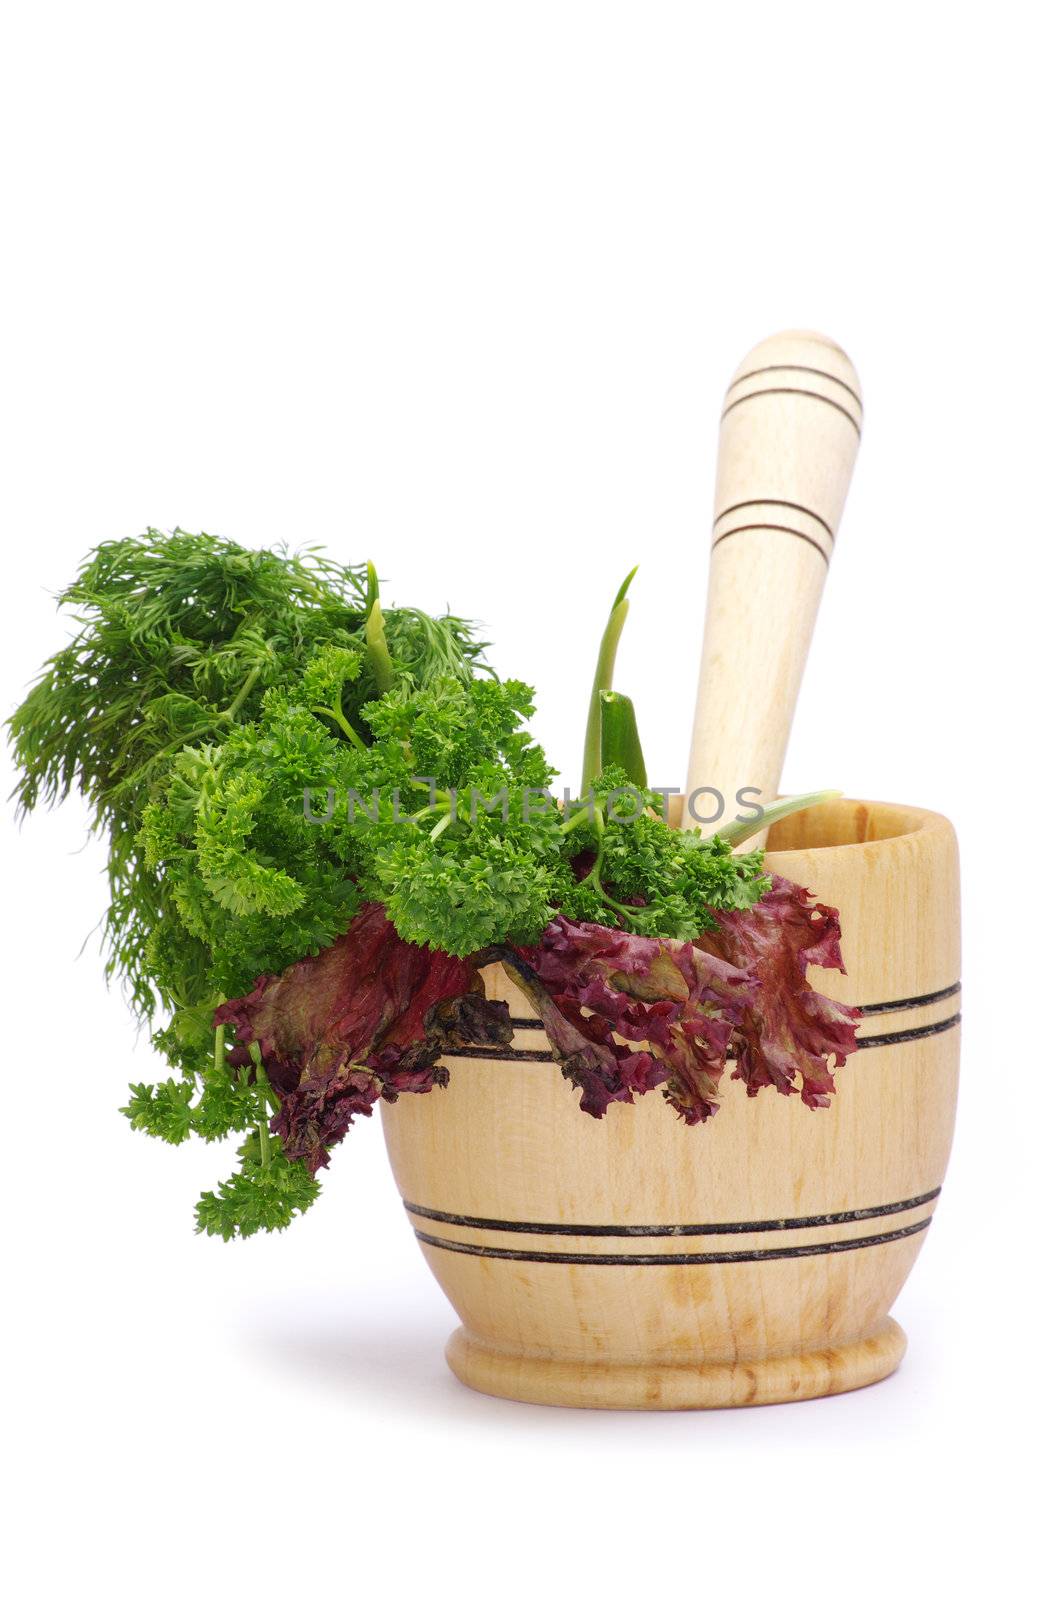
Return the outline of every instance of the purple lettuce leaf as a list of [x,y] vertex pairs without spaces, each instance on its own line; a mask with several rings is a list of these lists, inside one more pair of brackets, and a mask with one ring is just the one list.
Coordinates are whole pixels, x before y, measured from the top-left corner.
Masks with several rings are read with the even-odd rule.
[[658,1085],[684,1121],[697,1124],[717,1113],[726,1055],[735,1056],[735,1073],[752,1096],[768,1085],[787,1095],[797,1090],[810,1108],[826,1106],[835,1087],[834,1072],[856,1048],[855,1024],[859,1013],[814,991],[806,976],[809,965],[841,968],[838,914],[798,886],[776,877],[770,891],[750,910],[713,913],[718,928],[692,943],[646,937],[560,917],[550,924],[538,946],[505,954],[510,973],[535,1005],[565,1076],[581,1091],[581,1108],[599,1118],[612,1103],[627,1103]]
[[816,902],[808,890],[774,874],[771,889],[749,913],[714,912],[717,930],[704,934],[697,944],[726,960],[755,972],[761,983],[758,999],[737,1031],[736,1073],[753,1097],[761,1087],[772,1086],[785,1095],[798,1090],[805,1105],[814,1109],[826,1106],[835,1087],[834,1073],[857,1048],[856,1024],[861,1012],[814,991],[805,973],[811,965],[845,972],[840,949],[840,924],[837,909]]
[[[701,1121],[717,1112],[719,1084],[735,1022],[751,1002],[757,980],[691,943],[640,936],[560,917],[550,924],[539,946],[517,952],[547,995],[552,1009],[541,1011],[546,1033],[567,1077],[582,1092],[581,1107],[594,1116],[602,1116],[611,1102],[631,1103],[634,1096],[664,1083],[666,1096],[688,1123]],[[565,1023],[565,1035],[557,1033],[556,1013]]]
[[423,1093],[449,1079],[438,1057],[459,1043],[510,1043],[512,1031],[506,1005],[484,999],[481,978],[471,962],[402,941],[378,904],[365,905],[342,938],[317,956],[295,963],[278,976],[262,975],[250,994],[224,1003],[215,1013],[215,1024],[234,1024],[238,1043],[228,1057],[233,1067],[252,1063],[250,1046],[255,1043],[279,1107],[270,1127],[281,1137],[288,1158],[304,1160],[311,1172],[329,1163],[328,1149],[344,1137],[355,1114],[369,1115],[377,1099],[394,1101],[400,1093]]

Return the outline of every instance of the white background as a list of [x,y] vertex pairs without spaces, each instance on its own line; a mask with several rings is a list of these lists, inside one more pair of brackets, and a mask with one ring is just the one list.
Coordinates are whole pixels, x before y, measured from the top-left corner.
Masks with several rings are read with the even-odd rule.
[[453,1317],[420,1257],[387,1172],[378,1125],[360,1125],[335,1159],[321,1203],[286,1234],[227,1246],[191,1234],[193,1199],[227,1169],[217,1148],[165,1149],[132,1134],[114,1108],[154,1063],[84,940],[103,908],[102,855],[77,804],[5,830],[3,1202],[9,1539],[1,1559],[19,1596],[81,1593],[98,1580],[111,1595],[463,1592],[922,1594],[973,1575],[1041,1594],[1051,1538],[1056,1324],[1054,1290],[1056,888],[1042,856],[1056,785],[1057,408],[1055,56],[1039,6],[557,4],[203,5],[25,5],[8,10],[1,50],[3,711],[67,632],[50,599],[96,541],[177,524],[255,544],[318,541],[348,560],[376,559],[393,599],[485,618],[497,665],[539,686],[538,736],[572,776],[596,635],[617,579],[641,561],[618,685],[635,691],[655,781],[682,781],[698,658],[717,417],[731,371],[751,343],[783,327],[817,327],[843,343],[860,369],[868,422],[790,748],[785,784],[936,806],[958,824],[966,874],[965,1073],[956,1149],[936,1223],[897,1310],[911,1341],[901,1372],[881,1387],[808,1405],[740,1413],[633,1416],[558,1412],[494,1401],[460,1389],[441,1359]]

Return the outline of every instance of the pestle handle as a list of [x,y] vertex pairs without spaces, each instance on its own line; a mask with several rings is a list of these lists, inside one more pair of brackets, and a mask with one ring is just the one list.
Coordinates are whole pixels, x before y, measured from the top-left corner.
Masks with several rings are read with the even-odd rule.
[[[858,379],[851,361],[835,343],[814,332],[785,332],[757,344],[742,361],[724,398],[721,420],[707,610],[683,824],[710,830],[776,796],[795,706],[818,607],[860,439],[862,410]],[[736,796],[745,787],[762,791],[742,802]],[[723,800],[708,792],[695,801],[695,789],[717,790]]]

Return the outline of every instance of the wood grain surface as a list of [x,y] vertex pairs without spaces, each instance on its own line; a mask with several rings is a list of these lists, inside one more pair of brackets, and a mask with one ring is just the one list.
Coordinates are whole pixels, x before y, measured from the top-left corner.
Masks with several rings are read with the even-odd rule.
[[685,827],[729,820],[741,811],[740,789],[756,788],[764,801],[775,797],[808,650],[860,439],[862,408],[856,372],[840,348],[816,333],[784,333],[758,344],[742,362],[724,399],[721,419],[707,609],[686,791],[689,801]]
[[581,1112],[523,998],[499,967],[487,969],[487,985],[522,1021],[509,1052],[479,1050],[448,1058],[451,1086],[383,1108],[391,1166],[427,1260],[464,1325],[449,1347],[449,1361],[461,1380],[492,1393],[555,1404],[644,1408],[747,1404],[808,1397],[876,1381],[898,1364],[905,1340],[887,1314],[926,1238],[946,1168],[955,1113],[959,1032],[959,895],[956,838],[945,818],[909,807],[841,800],[788,819],[772,829],[767,867],[805,885],[841,911],[847,975],[814,970],[815,987],[864,1009],[859,1049],[842,1070],[831,1106],[817,1111],[767,1090],[750,1100],[740,1084],[726,1080],[721,1111],[704,1126],[686,1128],[657,1092],[595,1120]]

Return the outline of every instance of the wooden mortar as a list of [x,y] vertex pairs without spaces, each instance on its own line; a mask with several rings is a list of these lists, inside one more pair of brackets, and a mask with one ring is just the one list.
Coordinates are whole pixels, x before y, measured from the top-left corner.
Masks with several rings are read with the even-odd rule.
[[446,1348],[449,1365],[462,1382],[493,1395],[567,1406],[658,1409],[767,1404],[835,1393],[879,1381],[898,1366],[907,1341],[888,1313],[924,1241],[945,1173],[954,1120],[958,1068],[959,968],[958,863],[954,832],[944,817],[905,806],[840,800],[787,819],[772,830],[766,865],[841,908],[847,974],[814,971],[816,987],[864,1010],[860,1048],[842,1069],[831,1107],[817,1111],[767,1090],[750,1100],[740,1084],[726,1081],[721,1111],[704,1125],[687,1128],[656,1091],[595,1121],[580,1110],[520,992],[496,966],[485,973],[489,994],[506,999],[519,1023],[511,1049],[479,1049],[448,1057],[450,1087],[383,1107],[383,1123],[396,1181],[428,1263],[462,1322]]
[[[864,1011],[860,1048],[841,1071],[831,1107],[815,1111],[767,1089],[751,1100],[737,1082],[727,1082],[718,1116],[689,1129],[656,1091],[595,1121],[580,1110],[524,997],[497,966],[485,973],[489,994],[507,1001],[519,1023],[511,1048],[466,1050],[448,1058],[450,1087],[383,1107],[383,1122],[396,1180],[430,1267],[462,1320],[446,1351],[454,1373],[469,1386],[497,1395],[559,1405],[659,1409],[775,1403],[853,1389],[887,1376],[901,1360],[906,1338],[888,1313],[924,1241],[945,1171],[953,1128],[957,1082],[959,999],[958,865],[954,831],[941,816],[904,806],[841,800],[792,816],[771,829],[766,865],[839,909],[847,974],[813,970],[815,987]],[[839,347],[819,335],[787,332],[758,345],[741,364],[723,406],[710,589],[688,783],[717,787],[731,817],[742,786],[756,786],[763,800],[775,795],[795,701],[860,434],[860,393],[854,368]]]

